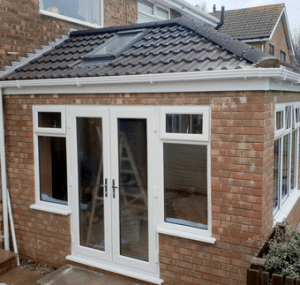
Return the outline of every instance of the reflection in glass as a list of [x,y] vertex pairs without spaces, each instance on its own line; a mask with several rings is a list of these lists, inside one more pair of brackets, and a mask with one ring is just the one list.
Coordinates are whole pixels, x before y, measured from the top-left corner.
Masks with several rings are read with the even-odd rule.
[[207,230],[208,221],[207,212],[207,146],[200,145],[180,144],[164,143],[163,152],[164,150],[164,189],[165,221],[171,223]]
[[291,126],[291,106],[286,106],[285,120],[286,122],[286,129],[289,129]]
[[279,204],[279,199],[280,179],[280,167],[281,147],[281,139],[277,139],[279,140],[275,140],[274,145],[274,167],[273,186],[273,209],[275,210],[278,208]]
[[143,260],[148,261],[148,230],[147,183],[147,146],[146,119],[118,119],[119,153],[119,191],[120,221],[120,253],[121,255]]
[[289,185],[289,183],[288,179],[290,170],[289,167],[289,149],[290,149],[289,145],[290,139],[290,135],[288,134],[283,137],[283,146],[282,171],[282,198],[286,197],[288,193]]
[[81,245],[101,250],[105,250],[104,229],[104,209],[103,188],[100,186],[103,185],[103,156],[102,133],[102,118],[77,118],[77,143],[79,192],[80,228],[80,243]]
[[196,134],[202,134],[203,126],[203,115],[191,114],[193,115],[187,114],[166,114],[166,132],[169,133],[175,133]]
[[43,128],[61,128],[61,113],[59,112],[38,112],[38,127]]
[[294,130],[292,133],[292,145],[291,152],[292,150],[291,157],[291,181],[290,188],[291,190],[295,189],[296,185],[296,168],[297,166],[295,164],[297,160],[296,158],[297,152],[296,146],[297,140],[297,130]]
[[282,129],[283,127],[283,111],[280,111],[276,112],[276,130]]
[[67,205],[67,175],[66,152],[66,139],[62,137],[52,137],[38,136],[39,156],[40,185],[40,197],[41,201],[49,202],[63,205]]

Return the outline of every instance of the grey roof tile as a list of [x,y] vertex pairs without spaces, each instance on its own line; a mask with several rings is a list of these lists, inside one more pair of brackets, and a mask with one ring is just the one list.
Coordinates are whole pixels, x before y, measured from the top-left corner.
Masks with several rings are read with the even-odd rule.
[[[259,66],[263,63],[271,62],[271,66],[278,66],[278,59],[241,42],[237,41],[226,35],[191,20],[183,19],[165,21],[92,30],[72,32],[68,39],[51,50],[16,70],[13,74],[6,76],[3,80],[82,77],[127,75],[155,73],[184,72],[190,71],[197,72],[212,70],[234,69],[239,68],[251,68],[255,65]],[[113,60],[83,61],[83,57],[119,32],[134,29],[147,29],[145,36]]]

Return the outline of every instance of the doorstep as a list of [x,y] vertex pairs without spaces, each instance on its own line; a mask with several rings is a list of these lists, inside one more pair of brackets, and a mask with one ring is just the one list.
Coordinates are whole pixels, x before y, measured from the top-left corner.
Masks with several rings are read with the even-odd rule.
[[141,285],[141,284],[117,277],[97,272],[79,267],[72,265],[67,264],[59,269],[51,273],[36,282],[40,285],[54,285],[58,284],[71,285],[80,285],[84,284],[103,285]]

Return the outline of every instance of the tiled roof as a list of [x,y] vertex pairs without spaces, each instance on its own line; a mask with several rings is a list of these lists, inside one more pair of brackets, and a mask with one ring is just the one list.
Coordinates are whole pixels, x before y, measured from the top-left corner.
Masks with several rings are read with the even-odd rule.
[[[150,23],[73,32],[65,41],[36,59],[19,68],[13,73],[1,79],[4,80],[38,79],[80,77],[131,75],[137,74],[181,72],[197,72],[213,70],[238,69],[260,67],[278,67],[280,62],[277,58],[256,49],[244,43],[237,41],[226,35],[222,34],[207,26],[201,25],[193,20],[181,19]],[[136,30],[147,29],[147,34],[141,39],[115,59],[105,64],[99,64],[95,62],[83,63],[82,57],[86,55],[121,31]]]
[[[243,9],[231,10],[225,11],[225,21],[223,26],[219,30],[220,32],[225,33],[236,39],[242,40],[251,39],[256,39],[269,38],[281,13],[285,6],[285,4],[274,4],[276,5],[271,5],[255,7]],[[210,14],[213,16],[220,19],[221,17],[221,12],[217,11]]]

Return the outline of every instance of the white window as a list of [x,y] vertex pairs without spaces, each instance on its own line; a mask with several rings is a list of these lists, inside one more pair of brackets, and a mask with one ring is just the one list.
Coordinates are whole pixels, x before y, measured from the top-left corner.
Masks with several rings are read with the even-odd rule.
[[102,14],[103,0],[40,0],[40,10],[43,12],[52,16],[75,22],[82,24],[88,23],[93,24],[100,26],[102,25]]
[[138,23],[148,22],[160,20],[165,20],[170,19],[170,10],[167,8],[163,6],[158,5],[157,3],[146,0],[138,0]]
[[210,145],[209,141],[210,119],[210,108],[202,106],[200,107],[180,107],[167,107],[161,108],[160,123],[159,163],[160,167],[158,175],[161,179],[159,184],[160,202],[160,216],[158,231],[162,233],[193,239],[214,243],[214,239],[211,236],[211,207],[210,178]]
[[30,208],[65,214],[69,213],[68,206],[67,161],[65,114],[65,108],[60,106],[34,106],[33,109],[35,158],[36,196],[36,204],[31,206]]
[[273,211],[275,215],[283,206],[294,190],[298,188],[298,165],[299,143],[300,110],[300,103],[291,104],[293,103],[287,103],[285,104],[277,104],[275,110],[275,127],[274,150],[274,165],[273,188]]

